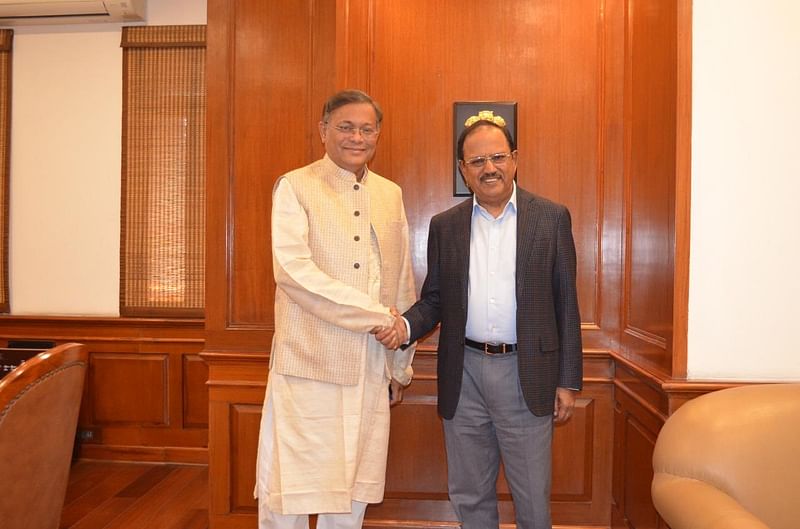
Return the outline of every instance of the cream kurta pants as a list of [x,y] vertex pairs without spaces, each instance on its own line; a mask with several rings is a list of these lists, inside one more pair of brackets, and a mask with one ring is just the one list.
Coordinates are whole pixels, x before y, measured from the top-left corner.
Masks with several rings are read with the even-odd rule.
[[[365,368],[356,386],[343,386],[270,372],[261,426],[256,487],[260,510],[268,509],[272,515],[302,515],[312,513],[350,513],[354,502],[375,503],[383,501],[389,430],[389,373],[386,363],[385,349],[370,335],[365,335],[363,351]],[[372,272],[381,268],[370,261],[370,296],[377,298],[381,282]],[[263,524],[261,529],[274,526]]]

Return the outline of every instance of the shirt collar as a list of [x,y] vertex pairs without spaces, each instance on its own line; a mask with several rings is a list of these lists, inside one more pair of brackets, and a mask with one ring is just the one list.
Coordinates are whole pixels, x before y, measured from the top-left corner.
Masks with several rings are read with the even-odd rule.
[[[513,184],[512,194],[504,208],[503,211],[497,218],[498,219],[502,218],[509,210],[516,213],[517,209],[517,188],[515,180]],[[476,197],[473,192],[473,214],[478,213],[487,217],[487,218],[494,219],[494,217],[482,206],[478,202]]]
[[[326,153],[323,158],[323,162],[326,168],[327,169],[335,173],[337,177],[350,181],[357,181],[356,175],[352,172],[337,165]],[[367,182],[370,172],[368,167],[365,167],[365,173],[360,183],[364,184]]]

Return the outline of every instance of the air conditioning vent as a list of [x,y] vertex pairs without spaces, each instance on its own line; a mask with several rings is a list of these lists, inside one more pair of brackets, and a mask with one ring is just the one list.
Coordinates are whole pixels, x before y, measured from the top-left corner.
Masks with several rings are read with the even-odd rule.
[[114,22],[140,22],[145,20],[145,0],[0,0],[0,25],[68,24]]

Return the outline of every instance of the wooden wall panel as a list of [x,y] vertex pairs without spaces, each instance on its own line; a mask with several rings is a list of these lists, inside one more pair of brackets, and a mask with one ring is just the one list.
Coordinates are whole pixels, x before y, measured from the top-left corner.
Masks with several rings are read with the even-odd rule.
[[623,490],[626,482],[626,471],[624,453],[624,437],[621,433],[625,431],[625,425],[626,417],[620,405],[615,398],[613,418],[614,423],[612,476],[611,491],[612,508],[611,513],[611,527],[616,529],[627,527],[624,514],[624,494]]
[[606,524],[610,518],[611,506],[611,480],[613,423],[612,419],[613,399],[613,390],[608,379],[585,380],[579,400],[576,420],[557,426],[554,434],[552,508],[554,523],[567,525]]
[[183,423],[184,427],[203,428],[208,428],[208,393],[205,387],[208,376],[208,369],[205,363],[199,355],[184,355],[182,359],[183,363]]
[[605,0],[603,15],[603,52],[602,123],[604,130],[602,137],[601,150],[603,154],[602,193],[602,221],[598,228],[598,238],[600,261],[599,273],[600,300],[598,324],[606,341],[594,346],[612,350],[619,350],[621,323],[622,292],[624,283],[623,246],[625,231],[624,173],[625,161],[623,145],[625,136],[624,117],[625,57],[623,52],[625,39],[625,6],[628,0]]
[[403,404],[392,409],[391,419],[389,461],[387,467],[386,496],[390,498],[402,498],[412,496],[422,499],[440,501],[447,499],[446,462],[444,455],[444,441],[441,422],[436,410],[436,380],[430,377],[418,379],[405,391]]
[[92,423],[103,426],[113,424],[141,424],[151,426],[166,426],[170,421],[167,405],[168,357],[162,354],[153,355],[101,353],[90,353],[89,362],[89,390],[90,413]]
[[335,79],[337,17],[336,2],[313,0],[299,4],[293,0],[245,1],[212,0],[208,4],[209,21],[208,30],[208,162],[206,351],[248,351],[266,354],[271,340],[273,325],[274,282],[271,269],[270,238],[271,193],[275,180],[282,174],[322,156],[317,127],[323,102],[333,92]]
[[10,339],[33,339],[83,343],[87,345],[90,365],[77,429],[83,437],[78,448],[81,458],[201,463],[207,462],[208,425],[207,412],[207,366],[197,355],[203,348],[203,324],[201,320],[178,320],[156,319],[5,316],[0,319],[0,343],[4,345]]
[[643,362],[668,374],[672,371],[672,354],[675,224],[676,89],[677,0],[628,0],[626,23],[626,128],[625,149],[626,157],[625,182],[626,204],[625,277],[623,300],[623,348],[637,355]]
[[231,513],[257,513],[257,504],[253,497],[255,482],[254,470],[256,465],[262,406],[255,404],[239,404],[231,407],[230,412],[231,449],[230,460],[236,462],[232,468],[231,481],[232,490],[231,495]]
[[634,364],[627,364],[621,360],[617,365],[614,381],[616,389],[615,401],[614,456],[612,495],[613,499],[612,527],[632,529],[657,528],[659,518],[650,498],[650,483],[653,477],[652,456],[656,438],[667,417],[663,411],[666,407],[667,396],[661,389],[660,381],[636,369]]
[[[218,0],[209,3],[209,193],[207,351],[266,351],[271,337],[273,284],[269,256],[269,198],[273,181],[281,173],[318,157],[322,152],[316,129],[321,101],[336,88],[351,86],[367,89],[385,106],[386,120],[373,167],[403,186],[411,232],[415,275],[420,286],[425,274],[425,251],[428,224],[432,215],[465,199],[453,197],[452,103],[459,100],[515,100],[519,103],[520,184],[571,207],[578,254],[578,279],[585,340],[588,346],[607,347],[613,343],[616,319],[613,294],[601,295],[601,278],[612,274],[602,259],[620,260],[597,239],[604,230],[606,200],[620,200],[605,190],[606,156],[622,151],[617,98],[608,103],[603,90],[612,85],[606,78],[621,73],[605,64],[617,65],[622,51],[618,4],[600,0],[567,5],[554,0],[547,2],[512,1],[490,8],[479,2],[391,2],[376,0],[312,1],[297,10],[295,3],[277,0],[269,5]],[[487,19],[506,21],[492,39],[464,39],[463,28],[481,27]],[[276,119],[295,126],[272,127]],[[614,19],[615,25],[607,28],[605,19]],[[611,170],[620,170],[615,158]]]
[[[605,33],[603,0],[574,4],[515,0],[492,6],[476,1],[457,1],[313,0],[286,16],[273,16],[290,8],[287,1],[269,2],[269,9],[247,2],[209,1],[209,195],[207,345],[203,358],[210,364],[212,526],[236,527],[246,523],[252,479],[246,472],[256,458],[243,436],[255,422],[236,412],[261,402],[264,387],[245,369],[264,369],[271,330],[273,284],[268,260],[269,196],[275,177],[322,155],[316,130],[320,103],[337,88],[356,87],[369,91],[385,108],[385,120],[377,156],[371,167],[402,185],[411,231],[415,275],[420,286],[424,277],[427,230],[430,216],[465,199],[453,197],[452,103],[459,100],[516,100],[519,106],[520,185],[570,206],[579,257],[579,292],[586,345],[598,352],[587,356],[589,379],[576,419],[556,432],[553,516],[565,523],[603,524],[609,517],[611,396],[609,363],[604,348],[614,340],[603,327],[603,317],[615,318],[613,309],[601,308],[602,246],[598,240],[609,194],[604,189],[605,154],[622,150],[621,135],[605,138],[617,128],[623,112],[611,113],[604,98],[607,55],[620,54],[621,32],[612,39]],[[423,351],[414,363],[418,375],[402,406],[394,410],[385,503],[369,508],[368,520],[454,520],[446,492],[446,469],[440,421],[436,414],[434,334],[427,354]],[[502,21],[491,38],[465,38],[464,28],[483,28],[488,20]],[[503,520],[514,520],[509,495],[500,476]],[[273,115],[281,119],[282,127],[273,127]]]
[[203,353],[204,358],[209,364],[209,512],[210,527],[232,529],[246,528],[251,529],[257,526],[255,503],[252,498],[255,476],[258,430],[267,377],[267,364],[264,355],[257,354]]
[[650,497],[650,484],[653,475],[652,466],[652,456],[656,438],[666,418],[659,410],[660,406],[661,394],[645,391],[652,388],[652,382],[633,371],[620,368],[625,371],[624,376],[614,379],[617,389],[615,411],[614,473],[615,477],[613,485],[614,511],[612,527],[635,529],[653,528],[657,527],[658,517]]
[[231,107],[233,154],[230,176],[231,224],[228,326],[242,326],[271,327],[273,305],[269,223],[272,185],[278,175],[306,163],[309,132],[303,125],[308,114],[311,21],[310,2],[249,0],[234,3],[233,49],[236,57],[232,78],[234,94]]
[[[436,411],[435,354],[428,350],[419,351],[415,363],[416,379],[407,390],[402,404],[392,409],[390,445],[384,503],[368,507],[365,525],[389,523],[399,527],[398,522],[439,526],[456,520],[447,496],[446,461],[441,423]],[[211,360],[210,385],[211,428],[210,451],[211,522],[212,527],[255,527],[256,502],[252,498],[262,400],[265,388],[266,364],[260,355],[221,355]],[[557,427],[554,439],[553,515],[555,523],[575,525],[601,525],[610,518],[610,497],[612,425],[612,390],[610,377],[599,376],[588,383],[581,395],[577,413],[568,424]],[[508,487],[501,472],[498,483],[502,523],[513,523],[513,509]],[[609,364],[608,355],[595,354],[590,356],[592,362]]]
[[[254,460],[253,448],[231,449],[255,423],[253,417],[233,411],[260,405],[272,328],[272,280],[268,255],[269,195],[276,176],[322,155],[316,129],[320,104],[335,88],[364,88],[384,106],[386,118],[377,155],[371,167],[403,186],[411,233],[415,275],[420,285],[424,276],[427,229],[430,216],[464,199],[452,197],[452,102],[460,100],[515,100],[519,103],[520,185],[570,206],[579,259],[578,282],[586,353],[585,382],[580,417],[556,433],[553,513],[559,523],[605,525],[612,517],[611,427],[619,427],[613,453],[620,454],[631,418],[618,410],[619,421],[612,420],[612,404],[618,397],[636,404],[639,411],[665,416],[693,392],[683,387],[681,398],[672,398],[668,374],[685,372],[685,352],[673,357],[674,331],[684,300],[675,305],[672,292],[686,288],[687,276],[675,277],[676,255],[688,238],[687,211],[676,196],[676,153],[689,138],[677,101],[686,91],[686,71],[676,70],[676,62],[685,56],[688,0],[600,0],[576,3],[512,0],[491,6],[477,1],[310,0],[298,6],[286,0],[251,1],[209,0],[209,264],[205,359],[210,367],[211,475],[219,490],[212,490],[212,526],[248,527],[246,470]],[[394,412],[385,503],[369,509],[368,522],[378,525],[406,520],[452,520],[446,494],[441,434],[435,412],[434,374],[425,375],[436,356],[423,354],[417,358],[418,377],[405,405]],[[641,487],[647,448],[640,434],[633,462],[614,464],[614,512],[625,512],[625,491]],[[621,373],[613,389],[609,384],[614,351]],[[504,521],[512,518],[507,500],[501,506]],[[427,340],[428,351],[435,350],[436,333]],[[271,115],[280,116],[282,127],[274,127]],[[232,412],[243,422],[231,423]]]
[[641,528],[656,527],[658,522],[658,515],[652,503],[650,492],[650,485],[653,477],[651,462],[657,434],[653,433],[642,427],[642,425],[634,420],[628,420],[625,424],[625,447],[624,454],[626,467],[638,468],[643,470],[632,475],[626,480],[624,489],[626,510],[626,517],[632,527]]
[[[592,480],[594,447],[593,428],[598,402],[593,399],[587,397],[588,392],[582,394],[576,401],[574,419],[565,424],[555,426],[553,448],[553,476],[552,493],[554,501],[568,501],[579,502],[592,500]],[[600,404],[609,404],[607,400]]]
[[[429,523],[433,525],[456,521],[447,497],[447,469],[441,421],[436,412],[435,380],[424,376],[413,382],[403,403],[392,410],[392,428],[385,498],[382,504],[370,506],[367,511],[367,522],[376,523],[383,520],[405,520],[420,524]],[[582,395],[576,414],[568,424],[557,427],[554,437],[552,510],[554,523],[566,525],[601,524],[610,517],[611,423],[611,388],[608,381],[602,383],[588,383]],[[502,523],[513,523],[513,508],[508,486],[502,470],[497,482]]]
[[377,156],[372,167],[402,186],[411,230],[414,269],[419,286],[424,279],[428,223],[433,215],[465,199],[453,196],[453,101],[510,100],[518,102],[519,185],[567,205],[571,211],[578,255],[579,300],[587,334],[599,324],[598,229],[603,208],[600,183],[604,161],[599,147],[605,129],[601,126],[603,73],[602,62],[603,51],[601,2],[562,3],[556,0],[535,3],[527,0],[506,1],[491,7],[491,20],[503,21],[491,38],[467,38],[464,29],[485,27],[488,7],[485,3],[450,0],[433,3],[422,0],[398,2],[376,0],[369,28],[350,24],[350,34],[374,34],[367,87],[373,96],[385,106],[386,116]]

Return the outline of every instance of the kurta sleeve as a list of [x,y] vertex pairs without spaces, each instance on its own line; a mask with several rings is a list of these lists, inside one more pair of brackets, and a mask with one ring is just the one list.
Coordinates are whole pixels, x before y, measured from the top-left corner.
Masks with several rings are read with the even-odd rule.
[[276,186],[273,195],[272,220],[272,248],[274,276],[277,286],[306,311],[323,320],[354,332],[368,332],[375,327],[392,325],[393,319],[388,308],[371,300],[368,294],[333,278],[321,270],[312,259],[311,252],[308,242],[308,218],[289,183],[282,178]]
[[[407,220],[404,209],[401,203],[401,208],[403,231],[401,235],[402,246],[401,246],[399,283],[397,291],[397,309],[401,313],[405,312],[416,301],[416,292],[410,251],[409,232]],[[412,364],[415,352],[416,343],[412,343],[410,346],[394,351],[391,364],[392,378],[404,385],[408,385],[411,381],[413,374]]]

